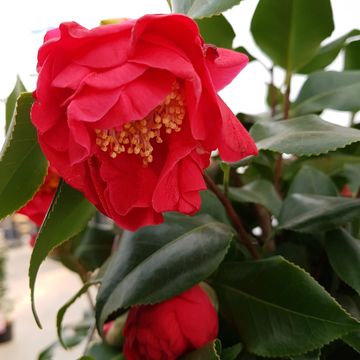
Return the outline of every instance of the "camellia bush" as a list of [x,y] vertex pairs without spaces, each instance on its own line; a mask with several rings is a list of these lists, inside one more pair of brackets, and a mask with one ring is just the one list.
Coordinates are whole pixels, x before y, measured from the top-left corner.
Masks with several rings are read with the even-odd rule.
[[[137,19],[111,19],[90,30],[74,22],[67,22],[48,32],[38,53],[38,79],[35,91],[28,94],[19,79],[6,104],[6,140],[0,156],[0,218],[19,212],[27,215],[38,226],[29,268],[29,280],[34,318],[41,328],[36,306],[36,277],[43,260],[49,255],[80,276],[84,286],[59,309],[56,321],[58,340],[40,354],[38,359],[51,359],[55,346],[69,348],[84,345],[82,360],[193,359],[360,359],[360,345],[360,132],[354,116],[360,108],[360,31],[356,29],[322,46],[334,29],[331,0],[260,0],[251,21],[251,32],[257,45],[271,60],[266,113],[234,115],[218,94],[251,61],[259,61],[243,48],[231,49],[235,34],[222,12],[237,4],[240,0],[172,0],[170,15],[147,15]],[[79,323],[66,323],[66,311],[82,294],[89,298],[89,309]],[[348,112],[352,122],[348,128],[326,122],[321,116],[325,108]],[[298,94],[291,90],[293,74],[304,74],[306,79]],[[340,52],[344,55],[343,71],[326,71]],[[273,68],[284,69],[283,85],[273,83]]]

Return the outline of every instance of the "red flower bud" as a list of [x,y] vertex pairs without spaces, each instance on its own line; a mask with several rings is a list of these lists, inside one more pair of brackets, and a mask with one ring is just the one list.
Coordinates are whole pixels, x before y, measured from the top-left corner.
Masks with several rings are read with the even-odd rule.
[[136,306],[130,309],[124,332],[125,339],[124,346],[124,353],[127,360],[153,360],[157,359],[170,360],[176,359],[188,352],[194,350],[203,346],[216,338],[218,331],[218,318],[215,309],[204,290],[200,286],[196,286],[179,295],[163,302],[153,305]]

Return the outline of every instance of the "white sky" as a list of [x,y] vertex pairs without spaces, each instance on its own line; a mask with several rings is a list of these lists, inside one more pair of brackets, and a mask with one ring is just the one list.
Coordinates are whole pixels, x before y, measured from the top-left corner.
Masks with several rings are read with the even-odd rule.
[[[57,27],[60,22],[74,20],[87,27],[97,26],[102,19],[118,17],[136,18],[148,13],[168,13],[169,9],[166,0],[134,0],[130,1],[120,0],[104,0],[100,1],[86,0],[64,0],[60,1],[38,0],[11,0],[3,4],[0,13],[0,99],[6,98],[14,84],[17,73],[21,77],[29,91],[35,90],[36,74],[35,70],[37,50],[42,42],[43,36],[47,29]],[[269,81],[268,74],[259,63],[250,63],[230,86],[222,91],[221,95],[235,113],[239,112],[250,113],[262,113],[266,108],[264,101],[266,90],[265,83]],[[224,14],[232,25],[237,35],[234,42],[234,46],[244,46],[248,51],[268,65],[269,61],[255,45],[249,29],[251,18],[257,4],[256,0],[245,0],[240,4]],[[330,39],[334,39],[355,28],[360,28],[360,0],[332,0],[333,9],[335,20],[335,30]],[[326,111],[323,117],[330,121],[346,125],[349,118],[349,114],[332,111]],[[295,76],[291,96],[295,97],[304,79],[302,76]],[[0,105],[0,146],[3,142],[4,105],[1,100]],[[330,68],[336,70],[341,70],[343,61],[340,56]],[[283,74],[279,69],[275,74],[275,81],[279,86],[282,82]]]

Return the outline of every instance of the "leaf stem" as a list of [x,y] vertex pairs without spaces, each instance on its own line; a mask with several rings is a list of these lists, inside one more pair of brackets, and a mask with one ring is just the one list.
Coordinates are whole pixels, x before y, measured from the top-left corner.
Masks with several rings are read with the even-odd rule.
[[208,187],[217,197],[223,205],[238,234],[241,241],[246,247],[255,259],[260,259],[261,257],[259,253],[253,243],[250,237],[247,233],[244,226],[241,221],[231,203],[231,202],[219,188],[209,175],[204,172],[204,178],[206,183]]

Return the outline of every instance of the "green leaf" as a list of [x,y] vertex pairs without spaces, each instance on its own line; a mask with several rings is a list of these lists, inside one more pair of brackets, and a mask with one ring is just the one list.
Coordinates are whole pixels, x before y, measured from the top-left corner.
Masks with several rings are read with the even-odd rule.
[[201,348],[191,352],[181,358],[181,360],[222,360],[222,355],[220,358],[221,352],[221,344],[220,340],[217,339],[213,341],[202,347]]
[[14,87],[12,91],[8,97],[7,97],[5,106],[6,110],[5,121],[6,119],[5,127],[6,133],[9,128],[14,115],[16,106],[17,100],[21,93],[26,92],[26,89],[19,76],[17,76],[16,82]]
[[315,54],[319,47],[321,42],[331,34],[334,28],[330,0],[260,0],[254,14],[251,25],[251,31],[256,42],[261,49],[272,59],[274,63],[290,71],[297,70],[310,61]]
[[320,171],[313,167],[307,166],[303,166],[300,170],[296,175],[291,184],[288,194],[289,195],[296,193],[305,194],[310,194],[330,196],[337,196],[338,192],[336,187],[329,176]]
[[346,41],[350,38],[360,34],[360,30],[352,30],[339,38],[335,40],[320,48],[310,62],[297,71],[298,73],[307,74],[323,69],[334,61],[343,47],[346,45]]
[[340,174],[347,179],[348,183],[348,184],[353,192],[357,192],[360,186],[360,164],[344,164],[343,169],[343,170]]
[[232,263],[224,263],[219,269],[215,279],[212,283],[219,297],[221,311],[228,320],[235,324],[244,345],[249,352],[262,356],[276,357],[295,356],[311,351],[340,337],[348,332],[359,328],[360,324],[348,315],[332,297],[309,275],[303,270],[281,257],[277,256],[261,260]]
[[306,165],[314,167],[331,176],[342,172],[346,164],[360,165],[360,157],[353,155],[345,155],[341,153],[337,152],[331,152],[331,153],[311,158],[303,158],[299,159],[295,162],[293,162],[284,168],[284,179],[290,180],[295,172],[302,166]]
[[219,200],[214,193],[209,190],[205,190],[200,192],[201,200],[201,208],[199,212],[197,213],[198,215],[203,214],[207,214],[217,221],[227,224],[230,224],[225,208]]
[[24,93],[19,97],[16,107],[16,111],[7,134],[6,139],[0,154],[0,219],[12,213],[20,208],[28,202],[34,195],[43,182],[46,175],[47,167],[47,161],[40,148],[37,141],[37,133],[30,120],[30,111],[33,100],[31,93]]
[[124,356],[121,354],[119,349],[115,347],[113,347],[109,345],[104,342],[97,342],[92,345],[86,354],[88,358],[98,360],[126,360]]
[[360,353],[360,331],[353,331],[355,332],[351,332],[342,337],[342,340],[352,348],[359,353]]
[[86,225],[95,212],[95,208],[84,198],[82,194],[62,181],[61,181],[50,208],[44,221],[39,231],[31,257],[29,271],[29,284],[31,292],[31,301],[33,314],[38,325],[41,329],[41,325],[35,307],[34,299],[35,283],[37,274],[40,266],[50,252],[53,249],[80,232]]
[[205,18],[196,20],[205,43],[215,45],[219,47],[228,48],[232,48],[232,44],[235,37],[235,32],[230,24],[223,15],[219,15],[209,18]]
[[282,153],[287,153],[302,156],[306,156],[317,155],[338,149],[360,140],[360,130],[353,129],[340,126],[329,123],[314,115],[307,115],[288,120],[284,120],[275,122],[265,121],[256,123],[251,129],[250,133],[257,143],[258,149],[270,150]]
[[242,46],[240,46],[232,50],[245,54],[248,58],[250,63],[251,62],[255,60],[257,60],[247,49]]
[[96,316],[99,332],[101,332],[104,323],[111,314],[122,309],[133,305],[156,303],[178,294],[205,279],[216,269],[226,254],[232,234],[232,229],[227,225],[215,222],[207,217],[188,217],[176,214],[168,214],[164,223],[158,226],[150,226],[142,228],[134,233],[126,232],[123,236],[119,250],[114,256],[105,274],[97,297]]
[[75,303],[75,301],[88,291],[89,287],[100,283],[100,279],[96,279],[88,282],[83,285],[81,289],[62,306],[58,311],[56,320],[57,332],[58,338],[61,345],[66,349],[67,345],[63,337],[63,329],[62,324],[65,314],[71,305]]
[[360,40],[358,40],[352,42],[346,46],[345,51],[345,57],[344,68],[347,70],[360,70]]
[[267,208],[273,214],[278,217],[280,210],[282,202],[272,183],[270,181],[263,179],[259,179],[261,180],[256,180],[241,187],[242,188],[229,187],[229,197],[232,201],[243,202],[248,202],[260,204]]
[[343,72],[329,71],[322,71],[310,75],[304,84],[291,110],[291,113],[296,116],[305,114],[319,112],[325,109],[330,109],[342,111],[356,111],[360,109],[360,101],[358,95],[360,91],[360,71],[347,71]]
[[227,10],[240,3],[241,0],[205,0],[207,1],[199,0],[171,0],[173,13],[182,13],[188,16],[193,18],[197,18],[210,17],[214,15],[218,15]]
[[269,84],[268,86],[266,100],[267,104],[270,108],[275,105],[276,107],[282,106],[282,105],[284,101],[284,96],[280,89],[273,85],[274,84]]
[[53,360],[54,352],[57,346],[58,346],[58,342],[54,342],[50,344],[50,345],[40,352],[37,360]]
[[222,350],[221,355],[221,360],[236,360],[241,352],[243,348],[243,347],[241,343],[239,343],[227,348]]
[[320,360],[320,357],[321,353],[320,349],[316,349],[316,350],[309,352],[305,354],[299,356],[295,356],[291,357],[291,360]]
[[74,252],[74,255],[78,260],[87,270],[92,271],[101,266],[111,254],[113,242],[115,236],[112,225],[105,224],[92,219],[86,229],[79,244]]
[[279,228],[284,229],[289,229],[301,232],[317,232],[324,231],[336,228],[348,222],[360,214],[360,199],[356,199],[340,197],[313,195],[297,194],[291,194],[283,203],[279,219]]
[[360,279],[359,275],[360,263],[360,240],[353,237],[343,229],[337,229],[326,234],[325,241],[325,249],[332,267],[340,278],[348,285],[354,289],[360,294]]

